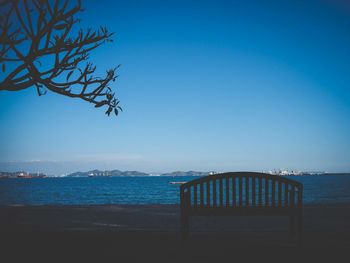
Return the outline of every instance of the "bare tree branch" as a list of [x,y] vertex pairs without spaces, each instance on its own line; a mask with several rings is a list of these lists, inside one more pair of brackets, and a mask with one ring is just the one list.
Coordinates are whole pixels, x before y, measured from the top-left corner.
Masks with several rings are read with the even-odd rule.
[[72,6],[72,1],[64,0],[18,0],[8,1],[0,0],[0,69],[4,76],[0,78],[0,90],[16,91],[28,88],[35,87],[39,96],[44,95],[48,90],[68,97],[77,98],[93,103],[96,107],[107,106],[106,114],[110,115],[112,111],[117,115],[121,108],[115,94],[110,87],[110,83],[115,81],[117,77],[116,72],[119,66],[108,70],[104,76],[95,76],[96,67],[88,61],[90,52],[105,43],[112,42],[113,33],[109,32],[106,27],[101,27],[97,30],[88,29],[84,31],[80,29],[75,36],[71,36],[72,28],[80,22],[75,16],[82,10],[81,1],[77,0]]

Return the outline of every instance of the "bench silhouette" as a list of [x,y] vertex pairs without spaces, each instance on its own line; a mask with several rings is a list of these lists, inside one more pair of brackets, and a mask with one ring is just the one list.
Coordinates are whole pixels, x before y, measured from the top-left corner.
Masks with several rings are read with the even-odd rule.
[[[181,185],[180,190],[181,224],[181,234],[183,239],[186,239],[189,233],[189,216],[290,216],[290,236],[293,237],[297,234],[297,240],[300,245],[302,234],[303,223],[302,216],[302,201],[303,185],[296,181],[280,176],[261,173],[245,172],[232,172],[226,173],[211,175],[190,181]],[[297,219],[297,228],[294,220]]]

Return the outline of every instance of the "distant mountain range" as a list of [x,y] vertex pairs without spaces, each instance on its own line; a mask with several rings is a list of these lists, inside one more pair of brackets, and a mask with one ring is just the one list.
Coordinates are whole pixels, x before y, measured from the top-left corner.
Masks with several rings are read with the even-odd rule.
[[129,171],[111,170],[102,171],[100,170],[91,170],[93,171],[81,172],[76,172],[68,175],[66,176],[73,177],[86,177],[91,176],[89,177],[96,176],[145,176],[149,175],[149,174],[137,171]]
[[105,176],[205,176],[211,173],[211,174],[214,172],[209,172],[187,171],[175,171],[170,173],[156,174],[152,174],[136,171],[131,171],[109,170],[103,171],[99,170],[91,170],[93,171],[81,172],[77,172],[67,175],[69,177],[84,177]]

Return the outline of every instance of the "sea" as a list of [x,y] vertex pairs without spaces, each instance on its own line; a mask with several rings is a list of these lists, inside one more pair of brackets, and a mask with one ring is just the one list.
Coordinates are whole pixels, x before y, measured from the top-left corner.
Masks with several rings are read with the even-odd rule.
[[[171,184],[171,182],[186,182],[198,178],[193,176],[178,176],[174,177],[164,176],[136,176],[132,177],[65,177],[57,178],[53,177],[41,178],[8,178],[0,179],[0,205],[91,205],[116,204],[179,204],[180,200],[180,189],[179,184]],[[314,205],[331,204],[339,204],[350,203],[350,174],[326,174],[328,175],[290,176],[288,178],[301,182],[304,186],[304,204]]]

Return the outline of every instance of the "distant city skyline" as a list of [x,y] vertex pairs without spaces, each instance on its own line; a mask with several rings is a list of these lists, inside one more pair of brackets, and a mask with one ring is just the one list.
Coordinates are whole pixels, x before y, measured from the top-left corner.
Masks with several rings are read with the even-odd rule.
[[91,54],[91,59],[101,72],[120,63],[119,77],[114,84],[124,111],[117,117],[106,117],[103,109],[97,109],[88,103],[50,93],[39,97],[34,88],[17,92],[0,91],[0,170],[39,172],[59,174],[96,169],[137,170],[147,172],[166,172],[180,170],[216,171],[265,170],[285,168],[306,171],[350,172],[350,33],[350,5],[344,1],[267,1],[184,1],[174,1],[109,1],[82,1],[85,11],[80,15],[82,28],[105,26],[115,34],[114,42],[102,46]]

